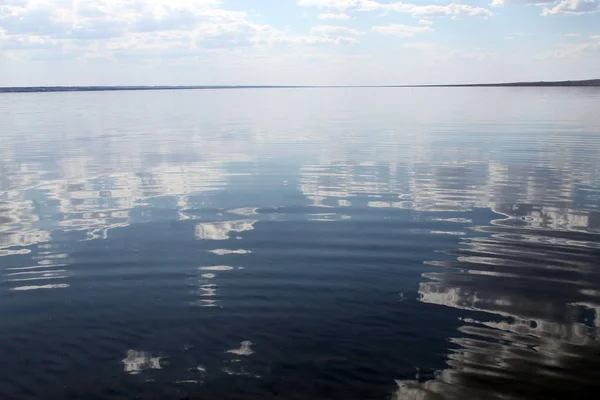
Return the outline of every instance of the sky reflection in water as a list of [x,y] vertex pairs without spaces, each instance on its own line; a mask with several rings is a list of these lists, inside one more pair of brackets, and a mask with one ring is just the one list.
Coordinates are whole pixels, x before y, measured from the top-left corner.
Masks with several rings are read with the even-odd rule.
[[277,395],[286,398],[395,398],[400,399],[553,398],[594,393],[600,383],[597,330],[600,319],[600,115],[600,91],[586,89],[366,89],[67,93],[0,96],[0,312],[11,317],[0,323],[0,351],[7,356],[6,383],[0,384],[2,397],[44,396],[110,398],[110,394],[150,393],[255,398]]

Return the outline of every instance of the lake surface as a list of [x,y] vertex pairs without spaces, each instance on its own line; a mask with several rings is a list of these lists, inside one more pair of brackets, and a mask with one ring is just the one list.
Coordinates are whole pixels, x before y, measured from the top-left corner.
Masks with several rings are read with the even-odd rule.
[[599,398],[600,375],[600,90],[593,88],[494,88],[346,89],[342,88],[14,94],[0,94],[0,399],[526,399]]

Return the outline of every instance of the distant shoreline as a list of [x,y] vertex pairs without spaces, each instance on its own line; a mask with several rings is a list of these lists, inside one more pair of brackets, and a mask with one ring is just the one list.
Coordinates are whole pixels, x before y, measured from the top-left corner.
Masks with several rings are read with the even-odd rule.
[[103,91],[138,91],[161,90],[205,90],[228,89],[275,89],[326,88],[429,88],[434,87],[438,88],[445,87],[600,87],[600,79],[594,79],[592,80],[560,81],[553,81],[501,83],[459,84],[404,85],[359,85],[355,86],[327,85],[317,86],[271,85],[244,85],[232,86],[218,85],[212,86],[208,85],[198,86],[47,86],[25,87],[0,87],[0,93],[32,93],[55,92],[80,92]]

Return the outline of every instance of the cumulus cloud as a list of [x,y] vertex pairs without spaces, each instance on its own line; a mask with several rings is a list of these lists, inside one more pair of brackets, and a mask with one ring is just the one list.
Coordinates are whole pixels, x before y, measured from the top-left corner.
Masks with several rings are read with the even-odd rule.
[[392,11],[409,14],[415,17],[449,17],[453,18],[464,17],[488,17],[492,15],[490,11],[484,8],[461,4],[457,4],[439,5],[435,4],[427,5],[416,5],[399,2],[387,3],[382,3],[371,0],[301,0],[297,3],[302,6],[314,6],[331,10],[346,11],[373,11],[377,10],[388,11]]
[[380,26],[375,26],[371,29],[375,32],[383,34],[391,35],[403,37],[409,37],[415,34],[433,31],[432,27],[426,26],[413,26],[397,24],[396,25]]
[[346,20],[350,18],[351,17],[347,14],[343,13],[323,13],[318,15],[318,18],[322,20]]
[[561,0],[555,7],[551,8],[544,8],[542,14],[546,16],[558,14],[574,14],[574,15],[591,13],[599,11],[599,4],[594,0]]
[[334,31],[315,31],[305,36],[295,36],[269,25],[253,23],[246,12],[223,9],[220,0],[5,0],[0,6],[0,46],[9,49],[38,52],[53,50],[56,56],[65,57],[69,55],[102,58],[118,57],[143,58],[197,57],[200,50],[211,51],[217,49],[241,49],[253,46],[269,46],[281,44],[316,45],[330,44],[334,45],[357,43],[350,31],[339,31],[339,37],[334,35]]
[[433,21],[426,19],[422,19],[418,21],[419,24],[424,25],[433,25],[434,23]]
[[221,9],[217,8],[219,2],[215,0],[132,0],[126,1],[104,0],[85,1],[47,0],[5,0],[5,5],[0,8],[0,24],[10,34],[33,34],[65,39],[102,39],[121,36],[129,32],[145,32],[190,30],[199,29],[214,30],[217,24],[221,27],[221,31],[233,30],[237,25],[247,22],[246,13]]
[[561,14],[565,14],[576,15],[592,13],[600,11],[600,3],[596,0],[493,0],[491,5],[497,7],[502,7],[508,5],[528,5],[545,6],[542,12],[542,15],[547,16]]

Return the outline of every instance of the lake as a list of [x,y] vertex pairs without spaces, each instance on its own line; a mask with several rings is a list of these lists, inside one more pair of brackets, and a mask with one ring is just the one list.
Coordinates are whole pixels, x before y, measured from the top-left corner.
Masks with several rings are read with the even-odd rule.
[[11,399],[530,399],[597,398],[600,379],[600,92],[597,88],[326,88],[318,89],[176,90],[135,92],[96,92],[0,94],[0,399]]

